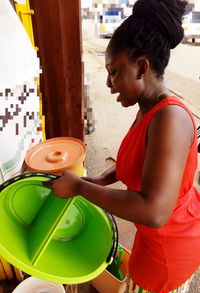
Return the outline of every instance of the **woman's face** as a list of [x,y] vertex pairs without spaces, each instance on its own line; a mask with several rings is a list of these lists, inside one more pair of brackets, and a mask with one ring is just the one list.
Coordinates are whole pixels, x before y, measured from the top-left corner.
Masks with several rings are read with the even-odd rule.
[[109,87],[112,94],[118,93],[117,102],[120,102],[123,107],[128,107],[136,104],[140,98],[144,90],[144,82],[143,78],[138,78],[139,70],[139,65],[137,61],[134,62],[130,60],[127,53],[112,54],[112,53],[108,46],[105,57],[106,64],[106,68],[108,72],[107,82],[107,86]]

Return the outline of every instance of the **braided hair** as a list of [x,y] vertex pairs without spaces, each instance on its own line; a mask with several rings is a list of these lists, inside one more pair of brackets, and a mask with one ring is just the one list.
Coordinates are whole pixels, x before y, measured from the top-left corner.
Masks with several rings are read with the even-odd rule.
[[117,28],[112,37],[109,44],[109,48],[114,54],[125,50],[129,55],[131,60],[135,60],[140,56],[145,55],[149,61],[151,67],[158,78],[162,78],[166,67],[169,61],[170,54],[170,50],[176,47],[181,41],[184,35],[184,32],[182,26],[182,18],[188,1],[178,0],[138,0],[133,7],[132,15],[130,16]]

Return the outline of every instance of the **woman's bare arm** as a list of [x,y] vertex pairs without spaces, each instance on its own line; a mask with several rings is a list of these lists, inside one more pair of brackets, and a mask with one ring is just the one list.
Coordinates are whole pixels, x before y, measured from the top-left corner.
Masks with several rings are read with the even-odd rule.
[[100,185],[104,186],[112,184],[116,182],[117,182],[116,175],[116,165],[113,166],[104,172],[99,176],[95,177],[83,177],[81,178],[89,182]]
[[71,173],[67,172],[58,180],[49,184],[56,195],[62,198],[69,197],[80,194],[98,206],[117,216],[133,222],[156,228],[165,224],[169,218],[175,205],[180,188],[185,165],[188,155],[190,147],[193,141],[194,133],[194,128],[191,119],[186,111],[177,106],[170,106],[160,110],[153,119],[148,130],[146,158],[144,164],[142,178],[142,189],[140,193],[132,190],[119,190],[97,185],[90,182],[85,181]]

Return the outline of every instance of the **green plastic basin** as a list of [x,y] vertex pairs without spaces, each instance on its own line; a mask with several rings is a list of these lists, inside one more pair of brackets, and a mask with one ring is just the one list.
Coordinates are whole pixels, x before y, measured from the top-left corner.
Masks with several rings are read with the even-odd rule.
[[117,246],[117,228],[113,217],[80,196],[77,196],[72,199],[58,199],[52,192],[52,190],[44,186],[43,182],[57,178],[56,176],[43,173],[28,173],[9,180],[0,186],[0,213],[1,217],[0,226],[0,254],[9,262],[26,273],[47,281],[65,284],[73,284],[85,282],[94,278],[102,272],[112,260],[115,254]]

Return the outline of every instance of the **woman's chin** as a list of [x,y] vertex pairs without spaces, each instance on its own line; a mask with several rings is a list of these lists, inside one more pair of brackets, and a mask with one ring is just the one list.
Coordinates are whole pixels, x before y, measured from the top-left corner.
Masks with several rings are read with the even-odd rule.
[[117,102],[121,103],[121,106],[124,107],[129,107],[130,105],[126,102],[128,101],[122,101],[124,100],[117,99]]
[[118,102],[120,102],[123,107],[128,107],[129,106],[128,101],[128,99],[125,99],[123,96],[119,95],[116,100]]

